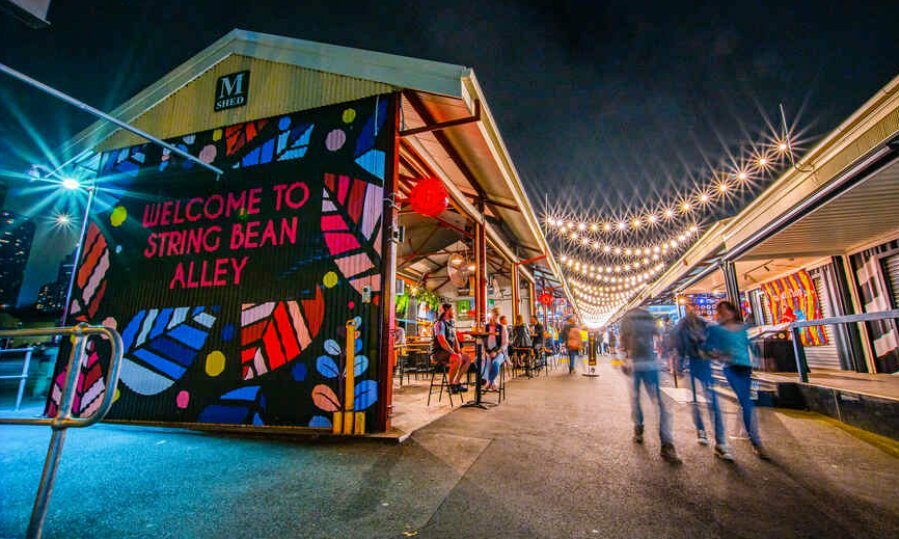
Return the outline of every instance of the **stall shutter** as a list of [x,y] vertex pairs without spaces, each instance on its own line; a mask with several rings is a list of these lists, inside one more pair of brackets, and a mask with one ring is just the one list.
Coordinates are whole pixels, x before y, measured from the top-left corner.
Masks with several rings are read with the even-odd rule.
[[[823,326],[829,344],[821,346],[809,346],[805,348],[807,362],[811,370],[817,369],[841,369],[838,349],[836,345],[835,336],[831,325]],[[812,274],[812,278],[821,308],[823,317],[826,318],[834,316],[832,306],[830,302],[830,294],[823,277],[823,273],[819,271]]]
[[888,257],[884,260],[883,267],[885,268],[892,300],[892,309],[899,309],[899,254]]

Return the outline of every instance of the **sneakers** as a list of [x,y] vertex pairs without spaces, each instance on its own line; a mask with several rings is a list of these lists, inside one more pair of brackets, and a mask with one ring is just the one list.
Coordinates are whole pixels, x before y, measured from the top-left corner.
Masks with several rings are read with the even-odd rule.
[[643,427],[641,426],[635,426],[634,428],[634,432],[633,441],[638,444],[642,444],[643,442]]
[[708,436],[704,430],[699,430],[697,436],[697,441],[699,445],[706,446],[709,444]]
[[721,444],[717,444],[714,449],[715,456],[727,462],[734,462],[734,458],[727,447]]
[[763,446],[759,444],[760,445],[753,444],[752,449],[755,454],[759,459],[764,460],[770,460],[770,456],[767,451]]
[[667,443],[662,444],[661,451],[661,457],[667,462],[671,464],[681,464],[682,462],[677,453],[673,444]]

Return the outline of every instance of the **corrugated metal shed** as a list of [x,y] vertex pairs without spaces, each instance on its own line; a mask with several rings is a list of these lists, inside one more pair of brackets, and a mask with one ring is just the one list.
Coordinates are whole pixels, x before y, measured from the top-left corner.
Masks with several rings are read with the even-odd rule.
[[[240,55],[232,55],[222,60],[157,104],[132,120],[132,124],[163,139],[292,112],[351,101],[366,97],[394,92],[397,88],[388,84],[348,77]],[[250,69],[248,101],[246,106],[219,111],[213,110],[216,82],[220,76]],[[130,133],[119,131],[108,138],[97,148],[101,151],[138,144],[145,141]]]

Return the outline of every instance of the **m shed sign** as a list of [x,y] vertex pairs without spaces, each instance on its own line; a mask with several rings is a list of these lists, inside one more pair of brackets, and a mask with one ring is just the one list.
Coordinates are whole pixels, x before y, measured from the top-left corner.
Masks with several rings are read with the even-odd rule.
[[247,105],[250,72],[247,70],[223,76],[218,78],[216,86],[216,94],[214,107],[214,111],[219,111],[242,106]]

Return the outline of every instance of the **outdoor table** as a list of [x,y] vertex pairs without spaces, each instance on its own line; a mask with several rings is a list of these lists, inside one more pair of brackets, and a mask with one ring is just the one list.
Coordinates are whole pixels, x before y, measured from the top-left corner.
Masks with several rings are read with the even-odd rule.
[[[484,358],[483,350],[485,346],[486,339],[491,335],[490,333],[479,329],[474,328],[467,333],[475,340],[476,352],[476,369],[479,378],[482,369]],[[487,409],[491,406],[496,406],[498,403],[486,402],[482,402],[482,397],[481,380],[476,378],[475,396],[475,400],[464,403],[461,407],[471,407],[483,409]]]

